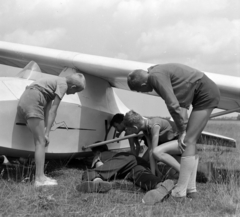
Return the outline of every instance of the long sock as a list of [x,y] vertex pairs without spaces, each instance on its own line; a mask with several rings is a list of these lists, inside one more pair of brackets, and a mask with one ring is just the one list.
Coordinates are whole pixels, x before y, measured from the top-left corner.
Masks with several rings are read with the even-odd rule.
[[192,172],[195,166],[195,156],[188,156],[186,157],[182,157],[181,159],[180,172],[178,181],[176,186],[173,190],[172,192],[172,196],[177,197],[182,197],[186,196],[186,192],[189,180]]
[[195,157],[195,166],[189,179],[189,180],[187,188],[187,193],[190,193],[198,191],[196,189],[196,180],[198,165],[199,161],[199,157],[197,154]]

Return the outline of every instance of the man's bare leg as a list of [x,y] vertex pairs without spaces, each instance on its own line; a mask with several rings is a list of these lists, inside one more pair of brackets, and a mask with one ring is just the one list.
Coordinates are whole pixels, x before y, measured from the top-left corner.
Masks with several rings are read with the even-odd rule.
[[37,118],[30,118],[29,120],[28,118],[27,125],[28,127],[31,131],[32,132],[35,145],[35,163],[36,167],[35,178],[35,184],[36,182],[40,184],[46,182],[47,179],[49,181],[49,185],[51,185],[50,181],[55,182],[57,181],[49,178],[45,176],[44,172],[45,156],[45,142],[46,144],[44,133],[44,120]]
[[196,147],[196,143],[202,131],[206,125],[210,115],[212,111],[212,109],[206,109],[204,110],[196,110],[198,111],[193,110],[190,116],[187,128],[187,132],[184,141],[186,148],[183,154],[182,155],[181,161],[180,172],[178,182],[176,188],[174,188],[172,192],[172,196],[177,197],[185,197],[187,192],[187,187],[194,169],[198,169],[195,167],[196,161],[196,156],[197,152]]

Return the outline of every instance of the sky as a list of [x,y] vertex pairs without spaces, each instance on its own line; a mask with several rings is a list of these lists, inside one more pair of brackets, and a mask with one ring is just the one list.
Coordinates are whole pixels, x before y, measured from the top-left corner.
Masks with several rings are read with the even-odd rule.
[[[0,40],[4,41],[44,47],[89,54],[150,63],[166,63],[175,62],[185,64],[203,71],[236,76],[240,76],[240,0],[211,0],[205,1],[195,0],[72,0],[0,0]],[[118,95],[128,107],[137,111],[144,115],[154,115],[169,116],[166,107],[160,98],[130,92],[122,90],[117,90]],[[4,66],[0,66],[0,76],[14,76],[20,69]]]

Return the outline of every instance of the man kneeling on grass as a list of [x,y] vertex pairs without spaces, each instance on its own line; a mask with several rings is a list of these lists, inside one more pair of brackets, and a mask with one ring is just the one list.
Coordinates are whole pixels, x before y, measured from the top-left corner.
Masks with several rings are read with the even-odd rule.
[[82,178],[83,182],[75,188],[79,191],[86,193],[97,192],[102,193],[107,192],[112,189],[112,183],[108,181],[115,179],[125,179],[133,182],[136,186],[140,187],[144,190],[148,191],[142,199],[143,203],[147,204],[152,205],[163,200],[170,192],[174,186],[174,182],[169,179],[164,181],[163,176],[159,177],[152,174],[149,168],[149,165],[146,161],[139,157],[134,156],[132,153],[120,152],[120,153],[109,151],[107,145],[103,146],[92,148],[95,156],[92,165],[95,169],[84,171]]

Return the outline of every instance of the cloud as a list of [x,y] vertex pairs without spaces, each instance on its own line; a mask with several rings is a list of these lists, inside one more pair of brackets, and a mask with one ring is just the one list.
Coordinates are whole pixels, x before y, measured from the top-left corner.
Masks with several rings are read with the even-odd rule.
[[43,19],[46,12],[50,13],[52,17],[57,17],[64,16],[70,13],[70,8],[71,10],[74,4],[74,1],[66,0],[24,0],[24,4],[22,1],[11,1],[16,3],[12,3],[11,11],[13,10],[18,14],[22,15],[24,17],[31,17],[35,15],[40,16],[42,16]]
[[123,53],[118,53],[114,58],[127,60],[128,59],[128,55]]
[[151,31],[143,32],[137,41],[139,59],[146,59],[151,63],[151,60],[163,62],[174,62],[172,61],[182,62],[186,64],[192,63],[200,65],[204,62],[206,64],[215,64],[217,63],[222,64],[224,63],[229,64],[238,63],[240,58],[239,36],[240,20],[235,20],[231,21],[223,18],[213,20],[207,19],[202,19],[198,20],[193,23],[180,21],[174,25],[153,29]]
[[63,36],[64,38],[65,32],[66,31],[62,28],[55,28],[57,29],[38,31],[38,30],[31,33],[26,31],[27,30],[20,29],[16,30],[13,32],[9,34],[6,34],[2,39],[5,41],[9,41],[17,43],[40,46],[47,46],[51,45],[60,41]]
[[143,2],[135,0],[131,0],[129,1],[123,1],[119,2],[118,7],[117,5],[117,10],[114,14],[115,19],[122,19],[134,22],[135,20],[140,18],[141,14],[144,13],[144,6]]
[[216,67],[218,63],[222,68],[235,67],[239,60],[239,22],[240,18],[239,9],[240,4],[238,0],[211,0],[207,1],[191,0],[103,0],[50,0],[26,0],[22,1],[14,0],[0,1],[0,26],[1,30],[0,39],[4,40],[49,47],[66,50],[139,61],[156,63],[165,62],[180,62],[208,68]]
[[168,25],[172,21],[176,22],[182,19],[188,19],[189,17],[192,19],[196,19],[200,16],[202,17],[216,15],[216,13],[220,13],[225,10],[229,3],[227,0],[211,0],[207,2],[202,1],[186,0],[167,0],[169,1],[163,0],[144,0],[140,1],[134,0],[123,0],[117,5],[117,9],[114,13],[114,18],[119,19],[127,20],[131,22],[132,21],[139,21],[139,19],[144,22],[146,22],[151,25],[152,24],[160,23],[164,25]]

